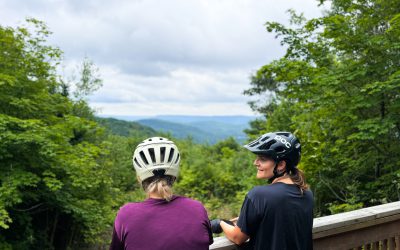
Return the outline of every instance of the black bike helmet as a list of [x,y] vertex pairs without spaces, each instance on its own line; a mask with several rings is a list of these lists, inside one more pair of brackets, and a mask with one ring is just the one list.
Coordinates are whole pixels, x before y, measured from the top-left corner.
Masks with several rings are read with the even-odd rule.
[[282,160],[286,161],[287,168],[287,172],[295,169],[300,160],[301,154],[301,146],[299,140],[292,133],[288,132],[274,132],[270,133],[267,133],[261,136],[257,139],[251,142],[244,146],[248,150],[257,155],[262,155],[270,157],[277,163]]

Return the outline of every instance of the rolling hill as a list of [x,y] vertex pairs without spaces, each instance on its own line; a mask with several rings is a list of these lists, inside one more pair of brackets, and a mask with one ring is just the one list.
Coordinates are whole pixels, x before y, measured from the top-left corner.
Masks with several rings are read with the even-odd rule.
[[238,142],[242,143],[246,140],[246,136],[243,130],[247,128],[249,121],[255,119],[255,117],[249,116],[172,116],[157,116],[151,119],[144,119],[136,121],[141,124],[152,128],[156,130],[171,133],[173,137],[181,138],[192,137],[195,142],[213,144],[221,140],[231,137],[235,138]]
[[126,121],[113,118],[106,118],[96,117],[96,122],[105,127],[109,131],[113,134],[123,136],[129,136],[133,134],[139,134],[150,137],[150,136],[154,136],[158,133],[153,129],[151,128],[132,121]]
[[171,134],[173,137],[182,139],[190,137],[197,143],[204,143],[213,144],[228,137],[232,137],[240,143],[244,143],[246,139],[246,134],[242,131],[247,128],[250,121],[257,118],[254,116],[197,116],[175,115],[163,115],[161,116],[148,117],[140,116],[116,116],[113,118],[98,117],[98,122],[109,129],[112,133],[123,136],[129,136],[133,131],[137,131],[134,133],[143,133],[149,136],[153,136],[157,135],[158,131]]

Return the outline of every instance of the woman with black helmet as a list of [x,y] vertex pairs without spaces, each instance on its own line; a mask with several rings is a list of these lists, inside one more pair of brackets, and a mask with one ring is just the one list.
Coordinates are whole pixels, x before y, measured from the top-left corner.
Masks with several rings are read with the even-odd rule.
[[141,184],[147,195],[147,199],[143,202],[129,203],[120,208],[114,223],[114,230],[110,250],[129,249],[180,249],[185,250],[190,249],[199,250],[208,249],[213,240],[209,221],[206,210],[200,202],[185,197],[172,195],[172,186],[178,175],[179,171],[180,155],[178,149],[174,143],[166,138],[158,137],[154,137],[145,140],[137,146],[133,156],[133,164],[136,171],[138,181]]
[[216,233],[224,232],[228,239],[239,245],[250,239],[248,246],[251,249],[286,249],[290,250],[299,249],[312,249],[313,202],[312,192],[308,188],[303,173],[297,167],[301,154],[301,146],[299,141],[291,132],[276,132],[265,134],[243,147],[257,155],[254,164],[257,169],[257,179],[268,179],[272,184],[255,187],[246,194],[236,226],[228,221],[217,219],[211,221],[212,231]]

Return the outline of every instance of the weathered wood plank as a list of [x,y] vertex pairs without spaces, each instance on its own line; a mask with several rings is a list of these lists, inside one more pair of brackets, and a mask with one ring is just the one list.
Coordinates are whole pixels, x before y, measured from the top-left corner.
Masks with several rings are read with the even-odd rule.
[[354,220],[352,224],[349,223],[346,225],[341,224],[331,228],[324,231],[313,232],[313,237],[314,241],[316,239],[325,237],[341,233],[349,232],[364,228],[369,227],[376,225],[383,224],[388,222],[400,220],[400,214],[396,214],[398,215],[394,215],[386,217],[381,217],[377,219],[373,220],[369,220],[360,222],[361,221],[355,221]]
[[387,250],[387,239],[384,239],[382,242],[382,248],[383,250]]
[[214,242],[210,247],[209,249],[228,250],[233,250],[237,249],[235,244],[230,241],[225,237],[216,237],[218,238],[214,238]]
[[391,250],[395,250],[395,241],[394,237],[390,237],[389,239],[388,237],[388,249]]
[[[313,243],[314,245],[314,250],[344,249],[355,248],[367,244],[389,238],[394,236],[394,234],[400,230],[400,220],[395,221],[368,227],[359,229],[349,232],[340,233],[335,235],[333,234],[325,237],[314,239]],[[381,249],[387,249],[387,240],[385,240],[383,244]]]
[[379,250],[379,241],[375,241],[377,242],[373,242],[372,245],[372,250]]
[[395,218],[400,217],[400,202],[395,202],[372,207],[357,210],[349,212],[316,218],[314,220],[313,234],[323,231],[326,231],[330,229],[335,229],[343,227],[349,227],[350,230],[352,228],[348,226],[360,224],[371,221],[377,221],[379,224],[379,219],[384,222],[386,218]]
[[[400,250],[400,201],[382,205],[366,208],[344,213],[329,216],[314,218],[313,234],[314,244],[314,249],[344,249],[357,248],[367,243],[365,249],[387,249],[388,244],[393,245],[394,249]],[[224,237],[218,237],[214,239],[214,244],[210,246],[210,249],[221,250],[239,249],[237,246]],[[385,241],[380,246],[379,242],[390,237],[395,237],[392,243]]]

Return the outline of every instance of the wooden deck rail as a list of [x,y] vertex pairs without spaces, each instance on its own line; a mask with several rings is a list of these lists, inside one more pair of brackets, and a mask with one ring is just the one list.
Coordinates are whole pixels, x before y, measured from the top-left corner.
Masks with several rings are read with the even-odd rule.
[[[323,217],[315,218],[313,228],[313,240],[314,250],[345,249],[360,249],[400,250],[400,201],[386,204],[357,210]],[[224,250],[239,249],[241,248],[223,237],[214,238],[214,244],[210,245],[210,249],[217,250]]]

